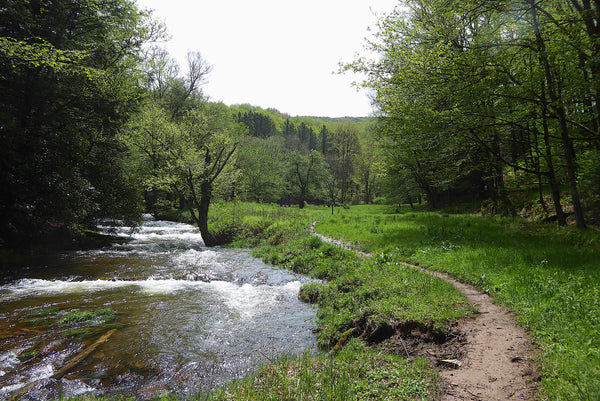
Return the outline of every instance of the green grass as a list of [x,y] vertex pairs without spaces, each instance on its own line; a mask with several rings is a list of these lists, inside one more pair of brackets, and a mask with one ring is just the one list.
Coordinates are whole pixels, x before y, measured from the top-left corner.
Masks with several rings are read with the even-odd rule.
[[293,401],[330,400],[348,401],[355,400],[426,400],[433,399],[438,395],[437,384],[440,380],[437,374],[428,369],[424,360],[411,361],[392,355],[379,353],[367,348],[360,342],[353,340],[340,353],[310,357],[306,355],[300,358],[284,358],[260,369],[257,373],[224,389],[219,390],[201,399],[215,401],[238,400],[270,400],[274,401],[285,400]]
[[209,217],[209,229],[218,234],[225,233],[235,239],[230,246],[239,247],[253,247],[266,242],[271,245],[280,244],[295,238],[317,218],[320,218],[328,212],[323,208],[308,207],[302,210],[294,207],[282,207],[271,204],[261,204],[242,202],[213,203]]
[[[327,285],[311,284],[302,288],[301,295],[318,304],[319,344],[327,348],[337,344],[341,336],[350,329],[370,342],[375,342],[382,332],[390,332],[405,326],[416,325],[439,334],[443,334],[449,321],[471,313],[466,300],[454,287],[440,279],[424,274],[417,269],[400,264],[396,258],[380,256],[369,259],[360,258],[353,252],[322,242],[319,238],[309,237],[275,247],[263,247],[256,250],[255,255],[284,266],[293,271],[326,280]],[[274,258],[273,253],[281,258]]]
[[[368,401],[383,400],[406,401],[424,401],[438,398],[440,377],[437,373],[429,369],[425,360],[419,359],[409,361],[394,355],[380,353],[368,348],[363,343],[352,339],[345,348],[338,353],[311,356],[307,353],[298,357],[283,357],[259,368],[257,372],[228,386],[209,393],[201,393],[185,399],[203,401],[319,401]],[[78,400],[134,400],[123,396],[107,398],[99,398],[92,396],[77,397]],[[163,401],[178,400],[178,396],[167,394],[155,399]]]
[[[355,253],[324,242],[320,239],[312,236],[306,229],[312,222],[328,215],[328,209],[312,207],[304,210],[252,204],[236,204],[228,207],[221,206],[213,221],[214,226],[226,224],[232,226],[232,221],[237,221],[237,244],[253,243],[258,245],[254,250],[254,255],[268,262],[317,279],[326,280],[327,285],[311,285],[303,289],[303,295],[310,289],[313,293],[314,302],[318,304],[319,345],[326,348],[335,346],[342,335],[352,328],[356,335],[373,342],[384,331],[389,331],[409,325],[416,325],[437,333],[443,333],[449,321],[472,313],[464,296],[452,286],[440,279],[423,274],[417,269],[400,264],[399,259],[388,255],[367,259],[361,258]],[[250,222],[251,227],[262,227],[259,231],[245,226],[243,222]]]
[[[407,325],[418,324],[432,331],[443,332],[449,320],[472,313],[462,296],[451,286],[398,262],[405,261],[446,272],[487,292],[516,313],[519,323],[528,328],[540,352],[537,358],[542,371],[541,394],[549,400],[600,400],[600,235],[597,231],[534,225],[522,220],[415,211],[384,206],[354,206],[347,209],[336,209],[333,217],[328,209],[313,207],[301,209],[239,203],[217,205],[212,211],[211,227],[231,229],[237,246],[253,246],[255,254],[267,261],[325,281],[303,286],[300,296],[318,305],[319,343],[326,349],[340,350],[325,354],[277,360],[247,378],[210,394],[200,394],[198,400],[377,400],[381,399],[430,400],[439,396],[439,378],[424,360],[409,361],[368,346],[369,341],[379,341],[378,334]],[[310,237],[305,229],[316,219],[316,232],[346,241],[359,249],[377,255],[369,260],[364,260],[352,253]]]
[[582,231],[576,229],[534,225],[522,220],[421,212],[395,213],[393,209],[379,206],[357,206],[347,210],[338,210],[335,216],[321,220],[317,226],[317,232],[337,238],[342,238],[364,251],[382,253],[391,258],[398,258],[448,273],[485,291],[517,313],[519,323],[529,329],[540,350],[543,388],[550,400],[600,399],[600,234],[595,228]]

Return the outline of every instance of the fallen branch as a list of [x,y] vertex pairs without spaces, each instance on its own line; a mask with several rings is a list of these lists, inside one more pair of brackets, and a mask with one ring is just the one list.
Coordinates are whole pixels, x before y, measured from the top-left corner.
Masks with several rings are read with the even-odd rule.
[[102,344],[108,340],[118,329],[112,329],[106,333],[97,340],[91,345],[85,349],[74,358],[66,365],[64,366],[50,377],[54,379],[59,379],[61,378],[72,369],[98,348]]

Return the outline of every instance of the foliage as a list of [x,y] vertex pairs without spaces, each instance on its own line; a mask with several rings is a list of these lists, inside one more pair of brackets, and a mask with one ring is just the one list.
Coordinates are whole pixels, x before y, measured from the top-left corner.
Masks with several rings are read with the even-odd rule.
[[[302,186],[293,171],[298,164],[299,160],[317,152],[325,159],[326,164],[322,164],[328,171],[313,178],[314,182],[313,187],[305,201],[321,204],[326,203],[332,206],[362,200],[369,204],[373,197],[381,191],[382,174],[381,169],[382,156],[375,150],[371,130],[371,118],[343,118],[339,119],[308,117],[291,117],[273,109],[265,110],[248,105],[238,105],[229,107],[237,121],[246,125],[252,137],[240,143],[238,154],[237,166],[240,170],[240,184],[237,191],[241,200],[250,201],[275,202],[282,204],[291,204],[302,205]],[[290,186],[285,184],[288,177],[294,178],[295,185]],[[362,151],[363,146],[367,148],[367,152]]]
[[[410,2],[380,20],[379,29],[368,47],[380,56],[374,60],[360,58],[344,68],[366,73],[368,77],[363,85],[375,91],[373,104],[377,109],[379,134],[390,139],[388,145],[390,176],[408,199],[414,198],[416,188],[434,208],[448,202],[491,199],[495,210],[514,214],[504,183],[509,172],[525,177],[521,182],[533,184],[540,194],[540,204],[545,208],[544,187],[549,185],[557,220],[561,226],[567,223],[561,200],[561,184],[568,188],[576,224],[585,228],[584,206],[580,200],[579,176],[582,171],[578,160],[586,161],[590,151],[596,151],[600,143],[598,132],[600,117],[598,105],[600,74],[597,61],[600,53],[597,37],[598,5],[585,1],[509,1],[495,2],[426,0]],[[597,197],[595,193],[587,192],[585,196]]]
[[226,240],[211,233],[208,228],[208,213],[211,202],[216,193],[225,198],[236,191],[237,172],[233,162],[237,147],[246,130],[243,124],[235,123],[228,107],[221,103],[208,102],[203,96],[200,88],[211,68],[199,53],[188,53],[188,75],[183,77],[178,76],[178,68],[172,68],[167,55],[157,51],[155,61],[148,66],[148,97],[141,113],[131,121],[123,135],[123,140],[129,145],[132,164],[144,185],[147,210],[157,213],[159,207],[165,205],[168,211],[173,200],[179,200],[179,208],[188,210],[193,221],[199,228],[206,246],[214,246]]
[[269,203],[279,201],[282,196],[282,188],[285,188],[284,171],[284,147],[283,138],[279,137],[271,137],[264,139],[249,137],[241,142],[239,148],[236,160],[236,167],[241,171],[241,188],[238,188],[240,198],[245,201],[253,201],[263,203]]
[[140,60],[142,43],[157,38],[161,30],[146,14],[139,11],[133,2],[126,0],[97,1],[88,0],[80,2],[60,1],[51,5],[37,2],[9,2],[0,9],[0,91],[3,95],[0,101],[0,143],[1,153],[0,196],[1,240],[13,246],[63,230],[67,232],[81,225],[88,225],[100,217],[117,217],[135,219],[139,213],[137,193],[124,164],[124,149],[115,136],[122,125],[136,109],[140,98],[140,88],[136,70]]
[[317,199],[322,198],[323,183],[326,181],[329,172],[322,154],[315,150],[312,150],[308,153],[302,153],[298,151],[290,151],[287,156],[285,169],[290,199],[295,199],[300,209],[305,208],[305,202],[311,199]]

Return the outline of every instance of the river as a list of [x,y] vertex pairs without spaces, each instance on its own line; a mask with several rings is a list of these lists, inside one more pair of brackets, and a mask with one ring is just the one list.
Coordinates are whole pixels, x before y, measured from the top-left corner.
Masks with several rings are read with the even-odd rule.
[[[0,399],[23,392],[28,399],[45,400],[84,394],[105,395],[119,393],[150,399],[166,392],[186,396],[215,388],[255,370],[258,365],[283,355],[302,353],[316,348],[314,331],[316,309],[297,299],[299,287],[309,279],[263,263],[252,256],[248,250],[204,247],[200,234],[193,226],[179,223],[156,221],[147,218],[137,232],[125,227],[117,228],[116,234],[131,240],[105,249],[67,253],[20,270],[17,277],[5,278],[0,288]],[[102,335],[108,333],[109,338],[78,364],[64,373],[59,370],[90,348]],[[67,317],[87,312],[95,318],[67,325],[62,324]],[[104,314],[111,318],[102,322]]]

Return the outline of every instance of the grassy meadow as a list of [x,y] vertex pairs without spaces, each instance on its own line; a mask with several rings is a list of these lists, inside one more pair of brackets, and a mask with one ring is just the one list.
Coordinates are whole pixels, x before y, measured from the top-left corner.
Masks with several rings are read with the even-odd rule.
[[313,277],[320,281],[304,286],[300,292],[301,299],[318,305],[318,342],[324,352],[317,356],[303,356],[275,361],[261,369],[254,375],[204,397],[213,400],[377,400],[383,399],[406,400],[431,400],[439,397],[439,375],[422,359],[407,359],[397,355],[388,354],[370,346],[376,344],[395,331],[417,327],[433,337],[444,336],[451,320],[474,313],[464,296],[443,280],[423,274],[417,269],[403,265],[399,261],[382,254],[372,258],[364,258],[355,253],[327,243],[311,235],[307,229],[313,221],[326,219],[332,213],[326,208],[311,207],[303,209],[251,204],[217,205],[211,227],[217,231],[230,231],[237,240],[232,246],[252,246],[254,255],[270,263]]
[[539,351],[539,363],[542,373],[542,388],[549,400],[600,400],[600,233],[595,229],[579,230],[572,228],[560,228],[554,225],[536,225],[520,219],[510,219],[430,212],[414,212],[407,208],[399,211],[395,208],[380,206],[357,206],[338,210],[335,215],[319,221],[315,230],[325,235],[344,240],[361,250],[381,254],[392,260],[403,260],[448,273],[464,282],[473,284],[516,312],[520,324],[529,329]]

